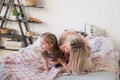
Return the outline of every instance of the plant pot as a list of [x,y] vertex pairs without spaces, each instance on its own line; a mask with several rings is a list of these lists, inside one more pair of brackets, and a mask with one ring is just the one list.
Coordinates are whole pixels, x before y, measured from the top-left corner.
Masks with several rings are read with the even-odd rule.
[[37,4],[37,0],[25,0],[26,6],[36,6]]
[[17,20],[16,16],[11,16],[11,18],[9,19],[16,20]]

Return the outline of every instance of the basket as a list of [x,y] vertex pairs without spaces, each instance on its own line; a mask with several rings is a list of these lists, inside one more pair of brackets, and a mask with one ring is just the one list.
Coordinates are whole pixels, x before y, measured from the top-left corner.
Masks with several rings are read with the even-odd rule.
[[2,2],[2,0],[0,0],[0,5]]
[[27,31],[29,32],[25,32],[25,34],[28,38],[29,37],[35,36],[35,33],[31,31]]
[[23,47],[23,42],[19,42],[10,40],[5,40],[4,43],[5,48],[8,49],[19,49]]
[[0,28],[0,33],[3,34],[10,34],[11,33],[11,29],[5,28]]
[[37,0],[25,0],[26,6],[36,6],[37,4]]

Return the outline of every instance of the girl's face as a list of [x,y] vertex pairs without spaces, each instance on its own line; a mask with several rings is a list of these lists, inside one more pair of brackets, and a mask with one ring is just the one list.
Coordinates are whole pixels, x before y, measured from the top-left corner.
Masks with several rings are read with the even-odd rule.
[[40,47],[42,51],[49,51],[51,49],[51,45],[46,42],[45,41],[45,40],[41,38],[40,41]]

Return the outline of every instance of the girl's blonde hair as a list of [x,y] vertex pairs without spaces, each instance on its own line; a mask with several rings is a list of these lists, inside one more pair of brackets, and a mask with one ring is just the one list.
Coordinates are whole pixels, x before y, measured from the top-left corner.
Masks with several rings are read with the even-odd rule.
[[89,71],[93,66],[93,65],[89,57],[90,57],[91,53],[91,48],[90,47],[83,38],[79,37],[74,35],[75,36],[68,36],[70,37],[66,40],[68,41],[70,46],[71,46],[70,54],[68,66],[67,65],[68,69],[67,67],[68,72],[74,73],[78,73],[79,74],[83,72]]
[[[42,40],[43,39],[45,39],[43,40],[49,44],[50,44],[54,45],[52,46],[50,51],[51,55],[51,57],[56,58],[62,58],[64,56],[64,52],[63,54],[62,52],[59,48],[58,43],[56,36],[52,33],[48,32],[44,33],[41,35]],[[44,58],[46,58],[50,56],[45,52],[43,52],[41,53]]]

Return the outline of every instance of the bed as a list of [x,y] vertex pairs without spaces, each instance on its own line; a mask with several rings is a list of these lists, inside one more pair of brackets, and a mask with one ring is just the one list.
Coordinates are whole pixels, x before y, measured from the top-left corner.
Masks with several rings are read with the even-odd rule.
[[17,52],[11,55],[3,57],[0,58],[0,80],[118,80],[118,75],[119,71],[118,66],[119,54],[117,53],[119,53],[115,48],[113,44],[111,39],[108,37],[101,36],[95,37],[90,36],[85,38],[88,39],[88,40],[91,46],[93,54],[92,58],[95,65],[96,65],[95,69],[91,72],[87,74],[81,75],[76,74],[72,74],[64,73],[62,69],[63,68],[54,68],[53,66],[49,72],[45,71],[44,70],[42,62],[42,59],[40,53],[39,45],[40,43],[39,38],[31,45],[25,48],[22,48]]
[[59,77],[55,80],[116,80],[116,78],[115,74],[111,73],[112,72],[101,71],[99,72],[89,73],[85,75],[72,75]]
[[[119,68],[118,64],[119,58],[119,52],[115,50],[115,49],[111,40],[109,37],[94,37],[96,38],[88,39],[90,44],[92,48],[93,53],[95,57],[92,59],[96,59],[97,60],[93,61],[96,66],[94,71],[91,73],[90,73],[83,75],[64,75],[60,76],[55,80],[119,80],[118,76],[119,74]],[[96,56],[101,56],[99,57]]]

